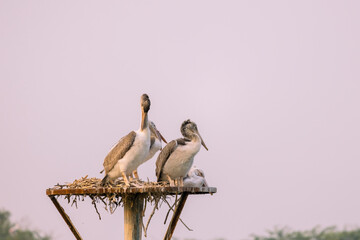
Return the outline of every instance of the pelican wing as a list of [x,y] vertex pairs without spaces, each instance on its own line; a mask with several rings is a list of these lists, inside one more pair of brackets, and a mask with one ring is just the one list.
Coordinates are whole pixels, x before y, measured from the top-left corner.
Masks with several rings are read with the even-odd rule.
[[135,139],[136,135],[137,134],[133,131],[127,135],[120,139],[118,143],[112,148],[104,160],[104,161],[103,165],[105,170],[105,174],[106,174],[111,170],[112,170],[115,165],[118,161],[120,158],[121,160],[131,147]]
[[177,141],[175,140],[173,140],[166,145],[160,153],[157,159],[156,164],[156,171],[157,181],[160,181],[161,179],[162,170],[166,162],[170,156],[172,152],[176,149],[177,145]]
[[175,150],[178,146],[179,145],[185,145],[187,141],[189,141],[190,140],[184,138],[180,138],[172,141],[167,144],[160,153],[157,159],[156,164],[156,171],[157,181],[160,181],[162,176],[162,171],[165,164],[169,158],[170,156]]

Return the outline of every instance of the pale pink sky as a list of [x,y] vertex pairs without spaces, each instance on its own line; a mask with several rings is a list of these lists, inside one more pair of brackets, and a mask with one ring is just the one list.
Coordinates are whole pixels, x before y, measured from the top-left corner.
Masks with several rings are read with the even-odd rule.
[[[308,229],[318,225],[359,226],[360,138],[360,28],[359,1],[114,1],[23,1],[1,0],[0,5],[0,157],[0,185],[2,189],[0,207],[11,211],[15,220],[27,219],[30,226],[52,234],[56,240],[72,239],[71,233],[45,194],[45,189],[57,183],[70,182],[82,176],[100,177],[103,160],[109,149],[120,137],[139,127],[139,98],[142,93],[148,93],[152,102],[150,117],[169,141],[180,136],[179,128],[182,121],[189,118],[196,122],[210,151],[200,150],[194,163],[205,171],[209,184],[218,188],[218,193],[212,196],[190,196],[182,217],[195,232],[188,232],[180,223],[173,236],[180,238],[213,239],[220,236],[229,239],[243,239],[254,233],[261,233],[276,226],[289,226],[294,229]],[[121,239],[123,235],[123,212],[119,209],[113,216],[101,209],[103,220],[99,221],[90,201],[83,202],[77,210],[61,201],[84,239]],[[162,224],[167,209],[164,205],[151,222],[148,239],[161,239],[166,229]],[[154,159],[139,168],[140,176],[154,180]]]

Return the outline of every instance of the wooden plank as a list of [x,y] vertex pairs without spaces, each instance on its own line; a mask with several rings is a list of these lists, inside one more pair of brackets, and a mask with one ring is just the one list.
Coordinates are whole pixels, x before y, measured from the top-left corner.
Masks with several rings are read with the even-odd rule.
[[124,202],[124,239],[127,240],[141,240],[142,236],[142,221],[143,217],[142,215],[143,209],[144,199],[143,195],[139,194],[137,194],[133,196],[128,196],[125,198],[123,198]]
[[189,194],[189,193],[186,192],[182,193],[182,194],[178,204],[175,209],[175,211],[173,215],[170,223],[164,238],[164,240],[171,240],[171,238],[175,229],[177,223],[179,219],[181,213],[186,201]]
[[69,217],[65,212],[63,208],[61,206],[57,200],[54,196],[49,196],[49,197],[59,212],[61,216],[62,216],[64,220],[67,224],[69,228],[77,240],[82,240],[82,239],[80,235],[75,227]]
[[217,192],[217,189],[214,187],[204,187],[200,188],[196,187],[139,187],[141,188],[133,187],[126,188],[114,187],[98,187],[94,188],[65,188],[61,189],[55,188],[50,188],[45,191],[48,196],[65,195],[85,195],[89,194],[104,195],[111,193],[122,194],[127,194],[150,193],[165,193],[169,195],[172,195],[180,193],[187,192],[190,194],[212,194]]

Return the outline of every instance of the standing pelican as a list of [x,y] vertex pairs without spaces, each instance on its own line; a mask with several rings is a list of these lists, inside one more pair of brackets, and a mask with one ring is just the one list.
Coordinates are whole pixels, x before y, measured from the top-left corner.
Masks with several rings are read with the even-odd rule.
[[[166,144],[167,142],[160,132],[159,132],[154,123],[155,122],[149,121],[149,126],[151,134],[150,141],[150,149],[147,156],[143,161],[141,164],[143,164],[154,156],[156,152],[162,149],[162,139]],[[139,177],[136,169],[133,173],[135,177],[139,179]]]
[[171,186],[177,185],[179,186],[183,186],[183,179],[187,174],[193,163],[194,157],[200,150],[202,144],[206,150],[208,150],[199,132],[195,123],[189,120],[187,120],[182,123],[180,130],[184,138],[180,138],[172,141],[168,144],[165,147],[160,153],[157,159],[156,164],[156,171],[157,181],[169,181]]
[[141,97],[141,105],[142,115],[140,129],[136,131],[132,131],[127,135],[119,140],[119,141],[110,151],[104,160],[103,164],[105,172],[105,176],[102,180],[101,185],[104,186],[107,182],[111,182],[121,176],[122,176],[127,186],[131,186],[128,178],[135,169],[139,166],[149,153],[150,143],[150,133],[148,117],[148,112],[150,108],[150,100],[147,94],[143,94]]

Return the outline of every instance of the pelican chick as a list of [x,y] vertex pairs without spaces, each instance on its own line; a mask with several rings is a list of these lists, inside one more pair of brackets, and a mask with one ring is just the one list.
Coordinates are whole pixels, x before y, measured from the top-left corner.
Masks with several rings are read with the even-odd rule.
[[150,146],[150,133],[148,117],[148,112],[150,109],[150,100],[147,94],[143,94],[141,97],[141,113],[142,111],[140,128],[136,131],[132,131],[127,135],[120,139],[118,143],[113,147],[105,158],[103,164],[105,172],[105,176],[102,180],[101,185],[103,186],[110,182],[122,176],[125,182],[126,186],[131,186],[128,178],[131,174],[143,161],[147,156],[149,152]]
[[195,166],[192,166],[189,171],[187,175],[184,179],[184,187],[208,187],[207,180],[206,182],[204,171],[200,169]]
[[166,145],[159,155],[156,162],[156,171],[157,181],[169,181],[171,186],[177,185],[178,186],[183,186],[183,179],[187,174],[193,164],[194,157],[199,151],[202,144],[207,151],[208,149],[201,136],[199,132],[195,123],[189,120],[187,120],[182,123],[180,130],[184,138],[180,138],[172,141]]

